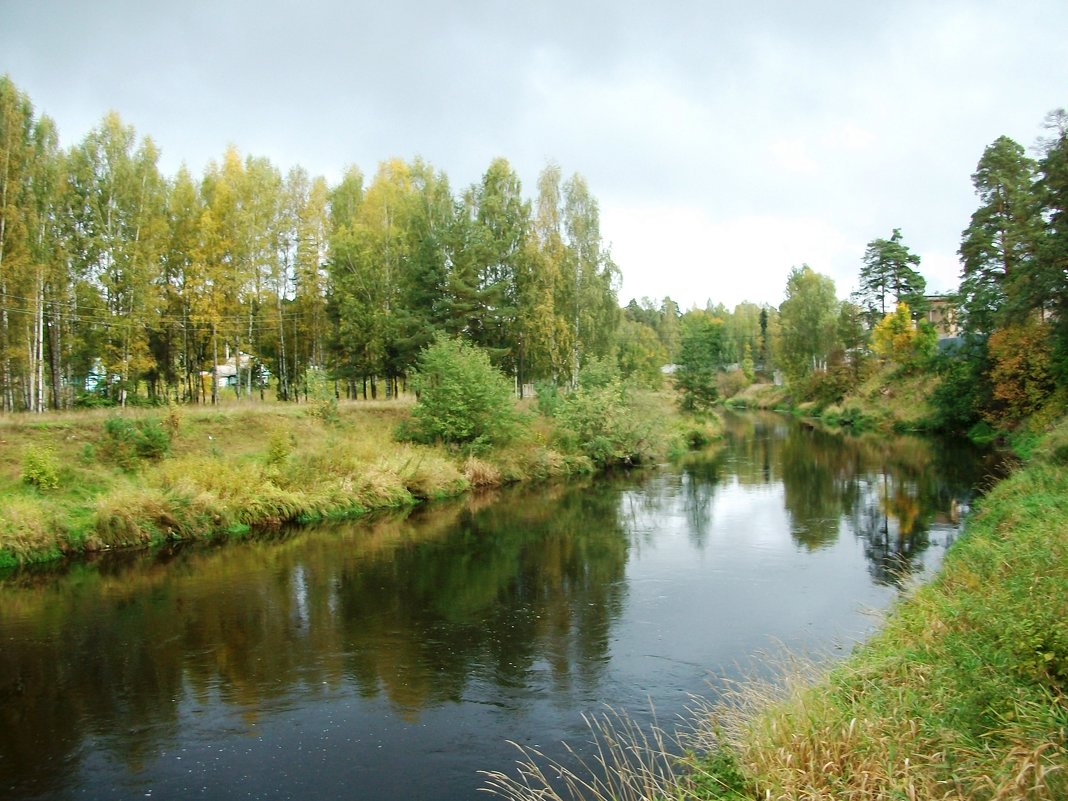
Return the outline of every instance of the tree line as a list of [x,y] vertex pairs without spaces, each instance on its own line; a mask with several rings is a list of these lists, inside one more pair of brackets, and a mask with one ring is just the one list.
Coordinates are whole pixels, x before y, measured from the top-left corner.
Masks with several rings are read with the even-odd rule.
[[806,265],[791,269],[780,306],[743,303],[730,310],[714,302],[684,312],[670,297],[618,303],[619,271],[601,238],[598,204],[583,178],[549,164],[539,175],[532,199],[505,158],[494,159],[477,183],[455,192],[446,175],[421,159],[383,161],[369,179],[352,166],[334,186],[296,166],[284,175],[268,160],[229,149],[195,178],[184,166],[171,178],[160,173],[157,147],[112,113],[75,146],[61,150],[54,126],[7,77],[0,78],[0,411],[67,408],[80,403],[213,402],[225,392],[295,400],[327,380],[338,397],[395,396],[416,368],[420,352],[444,335],[478,346],[518,389],[538,382],[576,387],[584,363],[610,357],[627,383],[658,388],[664,365],[673,365],[684,406],[698,409],[780,373],[796,396],[834,404],[881,362],[942,374],[941,427],[965,430],[980,420],[996,424],[1024,418],[1068,383],[1068,113],[1051,111],[1034,157],[1009,137],[1000,137],[984,150],[972,179],[980,204],[961,236],[961,290],[949,298],[962,334],[952,357],[936,358],[935,335],[924,323],[928,298],[918,256],[906,245],[900,228],[870,242],[859,258],[858,292],[841,301],[832,280]]
[[220,366],[229,363],[229,390],[241,398],[270,389],[285,401],[301,394],[310,371],[326,371],[344,396],[394,394],[411,369],[420,350],[440,333],[461,337],[489,352],[495,364],[522,385],[538,380],[574,382],[581,360],[610,353],[618,319],[618,270],[601,239],[598,204],[581,175],[567,177],[552,163],[539,175],[534,200],[524,198],[519,178],[506,159],[494,159],[478,183],[454,193],[445,174],[420,159],[384,161],[370,179],[352,167],[334,187],[298,166],[284,174],[266,158],[244,156],[233,146],[195,178],[184,166],[171,178],[160,173],[158,148],[112,113],[70,149],[61,149],[55,125],[5,76],[0,79],[0,411],[41,410],[91,402],[214,402],[223,390]]
[[[905,373],[938,374],[933,427],[963,432],[978,427],[1007,430],[1032,417],[1040,421],[1068,410],[1068,113],[1058,109],[1047,116],[1032,159],[1023,146],[1003,135],[984,149],[971,180],[980,204],[960,236],[961,283],[958,291],[938,299],[927,295],[919,257],[906,245],[900,228],[869,242],[859,263],[858,291],[840,301],[832,279],[803,264],[789,272],[784,301],[778,308],[742,304],[731,311],[710,303],[706,309],[689,311],[669,327],[679,335],[677,384],[688,408],[707,406],[753,381],[754,373],[780,371],[795,400],[824,406],[840,402],[880,365]],[[940,303],[955,331],[937,331],[925,316],[932,301]],[[658,319],[653,309],[631,305],[624,314],[656,326]]]

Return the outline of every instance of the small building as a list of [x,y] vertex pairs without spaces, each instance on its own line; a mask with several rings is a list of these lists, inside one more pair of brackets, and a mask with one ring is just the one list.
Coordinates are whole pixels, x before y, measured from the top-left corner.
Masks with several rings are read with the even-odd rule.
[[956,298],[952,295],[929,295],[924,297],[928,307],[926,315],[926,320],[936,331],[940,340],[958,337],[960,333],[958,319]]

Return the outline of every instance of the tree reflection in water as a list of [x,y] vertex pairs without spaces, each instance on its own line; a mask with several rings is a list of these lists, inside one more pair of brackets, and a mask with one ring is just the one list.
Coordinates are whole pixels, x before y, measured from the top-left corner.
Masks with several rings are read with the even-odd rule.
[[970,444],[906,436],[851,436],[788,420],[778,415],[727,415],[727,434],[731,450],[744,452],[748,470],[738,472],[740,482],[781,483],[795,541],[809,550],[834,544],[844,530],[864,539],[870,572],[876,582],[898,585],[916,570],[918,557],[929,545],[929,531],[934,522],[945,528],[956,528],[975,494],[1000,468],[997,456],[979,454]]
[[478,499],[414,515],[386,517],[375,523],[300,534],[289,539],[161,551],[153,556],[126,554],[52,571],[23,574],[0,587],[0,632],[7,643],[0,653],[0,781],[31,795],[62,787],[85,739],[108,731],[101,744],[133,770],[175,734],[183,705],[205,709],[218,701],[242,709],[246,725],[295,695],[352,686],[363,697],[387,696],[402,717],[414,720],[424,708],[458,700],[469,685],[483,677],[499,686],[523,686],[536,659],[547,659],[556,685],[594,683],[603,668],[610,626],[621,607],[628,538],[620,523],[614,494],[589,487],[539,489],[536,503],[523,502],[523,492],[511,492],[506,502],[488,503]]

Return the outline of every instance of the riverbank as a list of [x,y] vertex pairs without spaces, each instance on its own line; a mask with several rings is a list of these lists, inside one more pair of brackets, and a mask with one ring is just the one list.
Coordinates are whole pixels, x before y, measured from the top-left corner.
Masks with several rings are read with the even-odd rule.
[[[158,544],[171,540],[211,540],[248,536],[289,524],[358,517],[378,509],[402,507],[458,495],[476,488],[594,472],[595,462],[557,436],[552,418],[530,412],[523,434],[504,447],[479,452],[396,441],[397,427],[410,417],[411,400],[341,403],[334,410],[308,405],[238,404],[222,407],[174,407],[162,410],[99,410],[40,416],[19,415],[0,419],[0,567],[44,561],[103,549]],[[663,444],[665,452],[686,438],[686,430],[666,395],[647,398],[667,424]]]
[[905,599],[893,611],[880,632],[815,684],[787,676],[785,691],[744,685],[700,724],[703,742],[713,741],[719,749],[693,761],[694,773],[683,781],[687,798],[843,799],[928,798],[962,799],[1055,799],[1068,797],[1068,460],[1068,423],[1063,423],[1037,450],[1035,460],[995,487],[968,521],[963,538],[951,549],[937,578]]
[[797,393],[787,387],[768,384],[753,384],[727,401],[727,405],[742,408],[776,410],[818,419],[829,425],[856,431],[909,432],[932,431],[935,411],[931,398],[940,380],[937,375],[926,373],[905,374],[893,367],[884,367],[874,372],[849,391],[842,399],[836,402],[822,402],[818,400],[797,400]]

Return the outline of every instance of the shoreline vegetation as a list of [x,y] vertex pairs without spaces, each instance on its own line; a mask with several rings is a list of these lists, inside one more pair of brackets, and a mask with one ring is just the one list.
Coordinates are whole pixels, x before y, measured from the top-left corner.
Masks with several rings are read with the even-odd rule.
[[[549,415],[536,413],[533,402],[522,403],[521,424],[507,442],[462,446],[444,443],[426,444],[398,439],[412,420],[415,401],[409,396],[387,401],[351,401],[300,405],[246,402],[220,406],[171,407],[160,410],[102,410],[0,417],[0,569],[108,549],[151,546],[179,540],[223,540],[275,531],[282,526],[361,517],[376,510],[407,507],[502,484],[586,474],[613,466],[604,430],[590,443]],[[680,417],[665,394],[637,393],[627,402],[643,408],[638,417],[656,429],[621,459],[655,461],[720,435],[715,418]],[[592,402],[593,415],[603,408]]]

